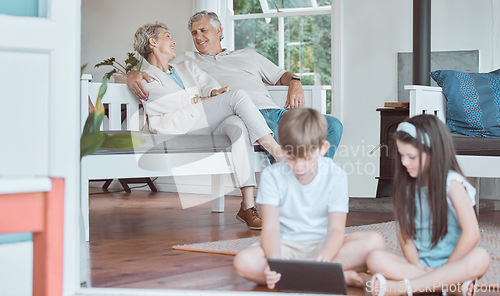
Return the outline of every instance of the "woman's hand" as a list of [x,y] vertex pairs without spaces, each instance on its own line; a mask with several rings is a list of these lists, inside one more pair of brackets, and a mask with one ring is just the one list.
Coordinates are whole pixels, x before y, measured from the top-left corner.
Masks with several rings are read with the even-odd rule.
[[277,282],[279,282],[280,278],[281,278],[281,274],[271,270],[269,266],[267,266],[264,272],[265,272],[267,287],[270,289],[274,289]]
[[210,95],[211,97],[219,95],[228,91],[229,91],[229,86],[224,87],[219,89],[214,89],[211,91],[211,95]]

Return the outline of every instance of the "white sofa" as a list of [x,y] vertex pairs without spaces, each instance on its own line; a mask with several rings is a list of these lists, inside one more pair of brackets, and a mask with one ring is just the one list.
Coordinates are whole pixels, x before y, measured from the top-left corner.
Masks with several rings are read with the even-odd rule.
[[[477,190],[476,197],[476,213],[479,213],[479,178],[500,178],[500,154],[497,152],[500,151],[500,139],[492,138],[482,138],[459,136],[453,136],[457,154],[457,159],[463,171],[464,175],[471,178]],[[446,121],[446,98],[440,87],[434,87],[415,85],[408,85],[404,88],[410,91],[410,110],[409,115],[410,117],[421,114],[433,114],[437,116],[444,122]]]
[[[131,150],[122,151],[100,150],[93,154],[83,157],[81,164],[81,207],[86,235],[86,239],[89,240],[89,180],[102,179],[168,176],[211,175],[211,196],[213,212],[224,212],[224,187],[222,175],[233,173],[233,169],[230,156],[228,151],[229,141],[227,137],[223,136],[212,137],[208,136],[172,136],[143,133],[146,144]],[[127,131],[140,132],[141,124],[139,110],[139,102],[125,84],[109,83],[107,91],[102,100],[109,109],[109,126],[105,129],[112,132]],[[88,112],[88,97],[94,103],[101,83],[91,82],[92,76],[84,73],[81,80],[81,127],[82,131]],[[330,86],[304,86],[305,106],[314,108],[323,113],[326,113],[326,91]],[[286,99],[287,86],[268,86],[273,99],[279,106],[283,106]],[[269,164],[265,152],[255,151],[255,170],[259,172]],[[126,104],[126,116],[122,116],[122,104]]]

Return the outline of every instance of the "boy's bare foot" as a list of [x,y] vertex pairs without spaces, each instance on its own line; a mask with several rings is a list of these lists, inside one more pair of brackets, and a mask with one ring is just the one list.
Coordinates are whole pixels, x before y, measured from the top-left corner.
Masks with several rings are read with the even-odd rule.
[[346,271],[344,271],[345,281],[346,279],[346,284],[349,286],[359,287],[363,288],[365,286],[365,282],[362,278],[357,272],[350,270]]

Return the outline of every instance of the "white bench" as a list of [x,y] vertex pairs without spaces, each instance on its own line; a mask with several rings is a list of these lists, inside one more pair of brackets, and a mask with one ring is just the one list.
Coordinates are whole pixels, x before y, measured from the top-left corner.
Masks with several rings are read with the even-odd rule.
[[[171,152],[165,153],[158,150],[153,153],[148,153],[140,147],[134,150],[123,153],[109,153],[102,151],[84,157],[81,162],[81,207],[87,239],[89,241],[89,180],[146,177],[156,177],[202,175],[211,175],[211,196],[213,212],[224,212],[224,187],[222,175],[233,173],[233,169],[229,153],[221,147],[215,149],[209,145],[203,149],[198,149],[204,145],[197,142],[183,148],[178,146]],[[109,83],[105,94],[102,100],[109,110],[109,127],[105,130],[114,131],[130,131],[139,132],[141,125],[139,113],[139,100],[131,93],[126,84]],[[81,80],[81,131],[88,114],[88,97],[94,104],[101,83],[91,82],[92,76],[84,73]],[[326,114],[326,90],[331,88],[327,86],[304,86],[305,106],[313,108]],[[273,99],[279,106],[283,106],[286,99],[287,86],[268,86]],[[269,164],[266,154],[262,152],[255,152],[255,168],[258,173]],[[144,134],[148,145],[161,142],[155,135]],[[126,104],[126,121],[122,122],[122,104]],[[191,136],[174,137],[183,141]],[[224,136],[227,145],[229,140]],[[222,139],[222,146],[226,145]]]
[[[440,87],[434,87],[414,85],[408,85],[404,88],[410,91],[410,108],[409,115],[410,117],[421,114],[431,114],[435,115],[444,122],[446,121],[446,99]],[[478,214],[479,208],[479,178],[500,178],[500,155],[496,156],[488,155],[461,155],[460,149],[457,149],[457,159],[461,168],[465,176],[472,177],[473,183],[477,190],[476,195],[476,211]],[[475,141],[498,141],[497,139],[487,138],[476,138],[468,137]]]

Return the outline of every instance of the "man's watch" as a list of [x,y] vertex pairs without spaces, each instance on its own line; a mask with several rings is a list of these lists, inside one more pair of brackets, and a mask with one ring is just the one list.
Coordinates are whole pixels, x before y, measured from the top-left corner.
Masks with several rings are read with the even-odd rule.
[[291,77],[292,80],[296,80],[301,81],[301,78],[298,76],[295,75]]

